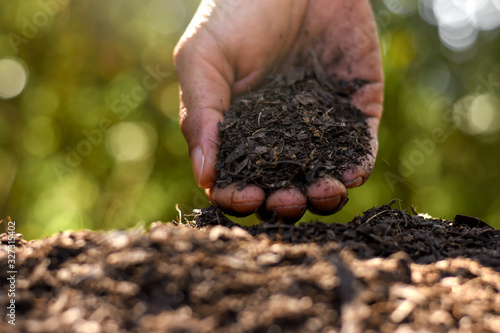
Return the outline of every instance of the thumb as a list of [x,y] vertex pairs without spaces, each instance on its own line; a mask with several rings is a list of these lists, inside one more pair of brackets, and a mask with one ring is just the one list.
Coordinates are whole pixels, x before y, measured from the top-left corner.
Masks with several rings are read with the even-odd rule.
[[212,45],[200,36],[193,36],[181,41],[175,50],[174,57],[176,69],[178,74],[180,89],[180,123],[183,134],[188,144],[194,175],[199,186],[206,189],[212,187],[216,178],[215,166],[217,162],[218,139],[218,123],[224,121],[223,112],[230,106],[231,90],[233,76],[231,67],[220,50],[216,45]]

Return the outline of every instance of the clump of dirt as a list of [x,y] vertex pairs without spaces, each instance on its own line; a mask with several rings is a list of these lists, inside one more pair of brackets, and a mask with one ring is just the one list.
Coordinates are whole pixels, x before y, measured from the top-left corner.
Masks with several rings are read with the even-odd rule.
[[[298,226],[267,224],[245,229],[235,225],[215,208],[206,209],[190,224],[155,222],[147,233],[141,230],[114,231],[102,233],[88,231],[66,232],[41,240],[25,242],[19,234],[15,235],[15,327],[7,323],[10,283],[4,283],[12,274],[0,269],[0,332],[280,332],[416,332],[500,332],[500,233],[477,219],[459,216],[454,221],[432,220],[408,214],[387,205],[369,210],[346,226],[311,223]],[[0,243],[0,267],[7,267],[10,247]]]
[[340,179],[342,172],[354,165],[360,164],[371,153],[370,138],[366,121],[367,116],[350,103],[350,95],[366,82],[359,80],[348,82],[329,79],[320,66],[316,65],[313,71],[295,67],[287,75],[269,78],[262,88],[247,95],[236,99],[225,115],[225,122],[219,125],[220,142],[216,168],[218,175],[215,186],[223,188],[232,183],[236,183],[243,187],[247,184],[257,184],[268,193],[277,189],[296,187],[304,192],[307,185],[327,174]]

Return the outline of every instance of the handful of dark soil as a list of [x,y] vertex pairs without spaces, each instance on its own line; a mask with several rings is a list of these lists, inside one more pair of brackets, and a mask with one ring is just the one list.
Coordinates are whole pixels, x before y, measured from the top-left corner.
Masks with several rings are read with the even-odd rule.
[[346,169],[362,162],[370,152],[370,137],[366,120],[367,116],[350,103],[350,95],[366,82],[359,80],[348,82],[329,79],[319,67],[314,71],[296,67],[285,76],[269,78],[264,86],[259,90],[237,99],[225,114],[225,122],[218,125],[221,142],[219,148],[217,169],[218,175],[216,186],[223,188],[232,183],[237,183],[242,187],[251,183],[259,185],[268,193],[277,189],[296,187],[304,191],[307,185],[327,174],[339,178]]

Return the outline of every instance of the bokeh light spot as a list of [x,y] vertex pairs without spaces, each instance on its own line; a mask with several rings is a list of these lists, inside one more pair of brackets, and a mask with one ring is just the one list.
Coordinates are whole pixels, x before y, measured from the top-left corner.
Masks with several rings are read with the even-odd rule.
[[470,24],[468,24],[461,26],[450,26],[444,25],[439,27],[439,35],[441,40],[445,46],[454,51],[463,51],[468,49],[473,46],[476,41],[478,37],[479,32],[475,27]]
[[490,94],[483,94],[485,95],[473,96],[469,96],[465,97],[455,104],[454,111],[456,119],[459,119],[457,123],[460,129],[466,133],[473,135],[485,135],[494,133],[500,130],[500,100],[496,97]]
[[152,127],[144,123],[140,123],[122,122],[112,127],[106,141],[108,150],[115,159],[119,161],[138,161],[146,159],[151,156],[156,148],[156,142],[157,140],[156,133]]
[[[500,10],[497,5],[498,0],[433,0],[433,13],[439,26],[439,34],[442,41],[450,50],[461,52],[469,49],[476,43],[480,30],[486,31],[495,29],[500,27]],[[421,7],[420,12],[423,18],[427,20],[426,16],[430,16],[423,9],[427,8],[431,0],[427,0]]]
[[[477,10],[476,15],[474,18],[474,22],[477,27],[482,30],[486,31],[495,29],[500,27],[500,1],[496,0],[480,0],[481,6]],[[498,1],[498,4],[493,3]]]
[[437,25],[437,21],[434,13],[433,6],[433,0],[420,0],[418,6],[421,17],[428,23],[432,25]]
[[498,113],[500,110],[500,100],[494,96],[489,94],[477,96],[472,103],[470,113],[470,127],[472,131],[478,134],[490,134],[494,132],[498,131],[499,127],[500,120],[500,116]]
[[470,1],[463,1],[441,0],[434,0],[434,12],[441,26],[462,27],[469,24],[469,18],[468,11],[470,8]]
[[451,119],[450,119],[454,126],[458,128],[463,129],[469,116],[471,105],[475,97],[471,95],[466,95],[455,102],[453,106],[453,110]]
[[27,82],[28,78],[28,73],[24,65],[19,61],[13,58],[5,58],[0,60],[0,98],[5,99],[9,99],[18,96],[23,90]]

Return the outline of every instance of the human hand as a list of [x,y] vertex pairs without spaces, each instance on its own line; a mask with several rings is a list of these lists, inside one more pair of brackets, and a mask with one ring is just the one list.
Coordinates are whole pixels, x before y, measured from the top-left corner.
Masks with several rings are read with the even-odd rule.
[[[299,220],[307,208],[316,213],[330,214],[341,209],[347,199],[347,189],[359,186],[367,180],[373,168],[378,147],[377,130],[382,111],[383,89],[383,75],[375,21],[368,0],[360,0],[353,2],[334,0],[254,0],[250,1],[230,0],[208,1],[203,0],[193,20],[176,47],[174,56],[180,84],[181,98],[180,122],[182,131],[188,143],[193,169],[198,185],[205,189],[210,200],[225,210],[237,215],[248,215],[258,210],[263,215],[274,213],[279,217],[289,221]],[[352,80],[358,78],[369,82],[352,96],[352,102],[367,115],[371,136],[372,156],[368,156],[363,164],[345,171],[340,179],[325,177],[310,185],[305,194],[296,189],[277,190],[266,198],[263,190],[256,185],[249,185],[240,191],[235,183],[223,189],[213,187],[217,174],[215,168],[217,160],[218,122],[224,120],[223,112],[229,108],[232,98],[257,87],[266,75],[284,73],[294,66],[313,67],[309,49],[314,50],[328,75],[336,79]]]

